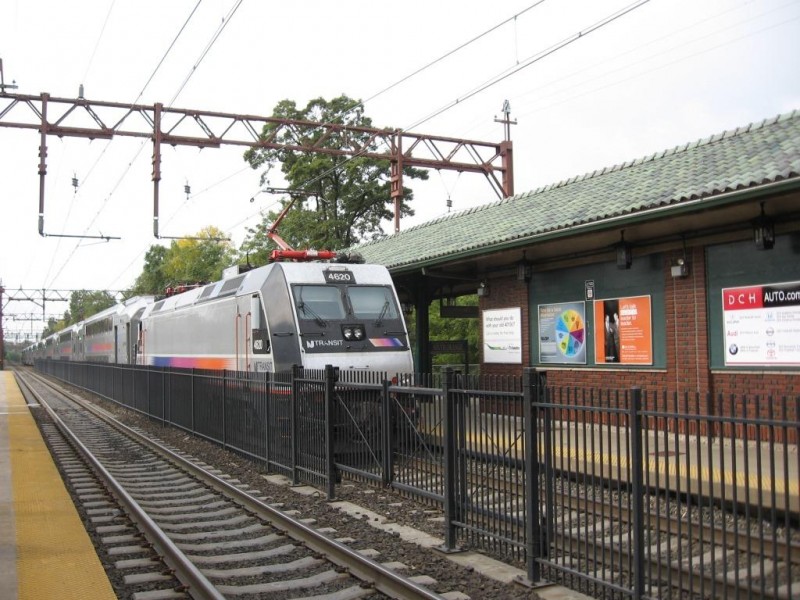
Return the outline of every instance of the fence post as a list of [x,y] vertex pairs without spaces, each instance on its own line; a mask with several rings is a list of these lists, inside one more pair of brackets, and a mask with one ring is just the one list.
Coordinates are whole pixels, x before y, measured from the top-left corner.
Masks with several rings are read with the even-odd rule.
[[629,409],[631,444],[631,460],[633,531],[633,599],[638,600],[644,597],[645,568],[644,563],[644,536],[644,515],[643,458],[642,436],[643,432],[641,412],[642,406],[642,389],[635,385],[631,390],[631,398]]
[[302,367],[295,364],[292,368],[292,373],[290,385],[291,389],[291,399],[290,436],[291,448],[290,465],[292,472],[292,485],[299,485],[299,475],[297,465],[298,443],[298,424],[299,396],[297,388],[297,381],[302,371]]
[[190,398],[191,420],[191,429],[192,433],[196,433],[195,422],[195,368],[191,368],[190,373]]
[[222,377],[222,442],[223,448],[227,448],[227,416],[226,412],[227,402],[227,376],[228,370],[223,368]]
[[147,406],[147,414],[149,418],[152,415],[151,402],[151,394],[150,383],[151,367],[145,367],[146,386]]
[[162,400],[161,412],[162,416],[162,426],[165,426],[167,417],[166,410],[167,412],[167,408],[168,396],[167,398],[168,383],[170,383],[169,377],[169,373],[168,368],[162,367],[160,368],[161,378],[161,384],[162,392],[161,396]]
[[[385,375],[382,382],[381,403],[383,428],[382,465],[382,484],[385,489],[390,485],[393,478],[393,455],[392,451],[394,430],[398,423],[392,419],[392,408],[389,393],[389,387],[391,383]],[[398,415],[400,411],[396,411]]]
[[456,528],[454,524],[456,512],[456,470],[455,465],[456,439],[455,430],[456,420],[454,398],[451,392],[453,385],[453,371],[449,366],[445,371],[442,392],[442,400],[444,404],[444,502],[445,538],[443,551],[456,551]]
[[526,562],[528,583],[532,584],[541,580],[541,567],[537,559],[541,557],[541,548],[542,544],[541,533],[539,488],[540,468],[538,446],[538,403],[540,399],[539,379],[535,368],[526,367],[523,372],[523,412],[525,431],[525,492]]
[[[264,458],[266,471],[270,473],[270,440],[271,428],[277,419],[270,419],[270,412],[272,408],[272,387],[270,384],[270,372],[264,372],[264,392],[262,400],[264,404],[263,418],[265,434],[264,447]],[[280,439],[280,433],[277,438]]]
[[325,447],[327,467],[327,498],[329,501],[335,499],[336,469],[334,447],[335,449],[334,431],[333,418],[336,413],[335,406],[336,398],[335,387],[339,374],[339,368],[331,365],[326,365],[324,373],[325,387],[325,412],[324,416],[325,428]]

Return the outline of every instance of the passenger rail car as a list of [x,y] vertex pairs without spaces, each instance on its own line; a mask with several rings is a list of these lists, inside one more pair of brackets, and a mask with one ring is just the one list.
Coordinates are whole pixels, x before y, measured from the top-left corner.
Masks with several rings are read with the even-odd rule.
[[81,358],[77,350],[81,327],[79,324],[75,324],[55,334],[55,345],[53,358],[57,360],[80,360]]
[[384,267],[376,265],[309,262],[277,262],[152,303],[142,313],[139,363],[147,365],[263,372],[284,372],[296,366],[319,370],[329,365],[345,370],[368,370],[398,373],[413,371],[413,365],[406,327],[390,275]]
[[77,359],[92,362],[131,364],[135,363],[137,351],[140,318],[145,309],[155,301],[154,296],[136,296],[92,316],[82,322]]

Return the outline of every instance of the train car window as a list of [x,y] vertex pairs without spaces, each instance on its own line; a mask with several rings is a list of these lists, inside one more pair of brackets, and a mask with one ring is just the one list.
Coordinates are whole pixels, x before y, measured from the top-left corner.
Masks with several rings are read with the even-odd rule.
[[246,275],[240,275],[229,280],[225,282],[222,286],[218,295],[218,297],[235,293],[238,289],[245,276]]
[[346,316],[339,288],[331,286],[309,285],[297,285],[292,288],[298,317],[303,320],[313,320],[342,319]]
[[112,319],[109,317],[96,322],[87,324],[86,327],[85,333],[87,336],[91,336],[109,332],[112,330]]
[[398,312],[390,288],[381,286],[357,286],[359,287],[348,287],[348,293],[353,311],[354,317],[362,319],[394,319],[398,318]]
[[212,284],[205,287],[199,297],[198,300],[202,300],[210,296],[213,291],[216,284]]

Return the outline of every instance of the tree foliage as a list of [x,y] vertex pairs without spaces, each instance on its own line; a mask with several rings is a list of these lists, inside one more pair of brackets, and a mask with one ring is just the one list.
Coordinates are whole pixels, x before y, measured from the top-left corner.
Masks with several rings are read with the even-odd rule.
[[145,264],[142,272],[137,278],[128,295],[163,294],[166,287],[183,283],[191,283],[215,281],[220,279],[224,269],[234,264],[236,257],[235,250],[229,241],[220,241],[225,237],[217,227],[210,226],[203,229],[192,238],[173,240],[169,248],[159,245],[152,245],[145,256]]
[[145,255],[145,260],[142,272],[135,281],[133,286],[126,296],[146,295],[162,293],[168,284],[168,279],[164,272],[164,264],[167,252],[167,248],[157,244],[150,247]]
[[[343,249],[363,240],[373,239],[384,235],[380,222],[392,219],[394,214],[390,194],[390,166],[388,162],[360,156],[352,157],[284,149],[256,148],[246,151],[245,158],[254,169],[267,168],[262,172],[261,183],[268,184],[269,171],[279,165],[290,190],[302,193],[279,226],[279,235],[293,248]],[[361,103],[343,95],[329,101],[322,98],[313,99],[303,108],[298,108],[294,101],[282,100],[274,109],[272,117],[343,125],[341,129],[281,127],[273,122],[265,124],[261,137],[285,146],[320,147],[338,149],[359,147],[372,152],[387,152],[370,141],[368,133],[353,131],[353,127],[372,127],[372,121],[364,115]],[[266,230],[281,212],[270,210],[261,226],[251,230],[243,248],[257,252],[256,244],[266,240]],[[412,198],[411,189],[404,189],[404,200],[400,207],[401,215],[414,215],[409,203]],[[412,168],[404,168],[404,177],[427,179],[427,172]],[[281,202],[281,210],[292,200],[286,197]]]
[[163,271],[170,284],[216,281],[221,278],[223,270],[233,264],[235,260],[235,251],[229,241],[218,241],[225,237],[222,231],[215,227],[209,226],[200,231],[195,237],[201,239],[182,239],[173,241],[165,257]]
[[[444,318],[440,316],[440,309],[438,301],[429,306],[428,316],[429,322],[429,339],[433,341],[446,341],[467,340],[469,361],[474,363],[479,361],[479,319],[471,318]],[[438,354],[433,357],[433,365],[460,364],[464,358],[457,354]],[[478,295],[461,296],[455,299],[455,306],[478,306]],[[416,313],[407,318],[407,323],[413,346],[416,336]]]
[[116,304],[116,300],[114,296],[106,291],[93,291],[81,290],[72,293],[70,299],[69,306],[70,324],[77,323],[99,312]]

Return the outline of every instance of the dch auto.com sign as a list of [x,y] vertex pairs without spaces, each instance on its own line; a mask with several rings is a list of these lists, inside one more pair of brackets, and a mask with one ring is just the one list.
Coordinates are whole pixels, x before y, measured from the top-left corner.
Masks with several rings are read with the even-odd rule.
[[800,366],[800,281],[772,284],[722,289],[725,356],[725,364],[733,366]]

